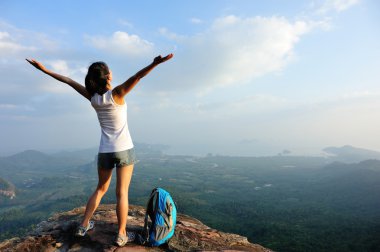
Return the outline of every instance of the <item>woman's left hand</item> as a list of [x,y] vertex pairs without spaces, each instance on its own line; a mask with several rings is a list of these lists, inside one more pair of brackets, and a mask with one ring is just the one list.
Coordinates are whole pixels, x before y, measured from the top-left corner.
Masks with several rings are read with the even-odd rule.
[[27,61],[32,65],[39,70],[44,71],[42,72],[46,72],[47,70],[44,65],[37,61],[33,59],[29,60],[31,59],[26,59],[26,61]]

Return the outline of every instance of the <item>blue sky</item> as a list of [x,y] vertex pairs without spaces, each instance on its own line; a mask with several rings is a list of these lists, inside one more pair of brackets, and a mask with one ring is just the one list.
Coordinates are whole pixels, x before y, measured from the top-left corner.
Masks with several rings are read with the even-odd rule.
[[100,131],[95,113],[89,103],[68,87],[35,70],[25,62],[24,58],[35,58],[51,69],[83,83],[87,68],[93,61],[104,60],[113,71],[115,86],[148,64],[158,54],[174,53],[174,58],[149,74],[127,97],[129,125],[133,140],[137,142],[167,144],[171,153],[203,155],[207,153],[234,155],[272,155],[287,149],[296,154],[320,154],[322,147],[348,145],[380,150],[380,70],[380,4],[373,0],[248,1],[243,0],[229,1],[11,1],[0,1],[0,73],[2,77],[0,99],[0,153],[7,154],[27,149],[48,151],[94,147],[99,143]]

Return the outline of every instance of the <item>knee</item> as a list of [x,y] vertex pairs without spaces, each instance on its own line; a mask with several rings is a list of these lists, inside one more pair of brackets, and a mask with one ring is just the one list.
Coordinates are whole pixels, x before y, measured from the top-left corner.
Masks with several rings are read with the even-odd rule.
[[128,197],[128,189],[122,189],[118,188],[116,191],[116,197],[119,199],[124,197]]
[[103,195],[107,192],[108,188],[108,186],[104,185],[98,185],[96,190],[97,190],[98,193],[102,195]]

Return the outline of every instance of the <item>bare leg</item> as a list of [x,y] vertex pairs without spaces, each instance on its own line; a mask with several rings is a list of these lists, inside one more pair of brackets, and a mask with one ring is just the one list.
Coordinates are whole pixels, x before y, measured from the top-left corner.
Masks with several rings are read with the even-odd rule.
[[99,178],[98,184],[96,189],[89,199],[87,203],[83,221],[82,221],[81,225],[85,227],[87,226],[94,212],[97,208],[102,198],[107,191],[111,181],[112,173],[112,169],[108,169],[98,168],[98,180]]
[[125,166],[118,168],[117,169],[117,179],[116,188],[117,204],[116,209],[119,227],[118,233],[124,235],[126,235],[126,228],[128,213],[129,204],[128,197],[129,187],[133,171],[133,165],[128,165],[130,166]]

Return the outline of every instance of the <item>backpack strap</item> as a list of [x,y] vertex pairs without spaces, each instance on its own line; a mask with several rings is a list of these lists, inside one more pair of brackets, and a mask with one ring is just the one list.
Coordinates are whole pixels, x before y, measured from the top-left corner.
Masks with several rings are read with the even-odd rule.
[[166,224],[169,229],[171,225],[170,222],[170,217],[160,209],[158,209],[158,211],[161,215],[163,217],[164,221]]
[[153,223],[154,219],[153,206],[155,196],[157,196],[157,188],[156,188],[152,190],[152,191],[147,204],[145,217],[144,220],[144,226],[142,236],[144,243],[147,243],[149,240],[149,227],[148,225],[149,217]]

